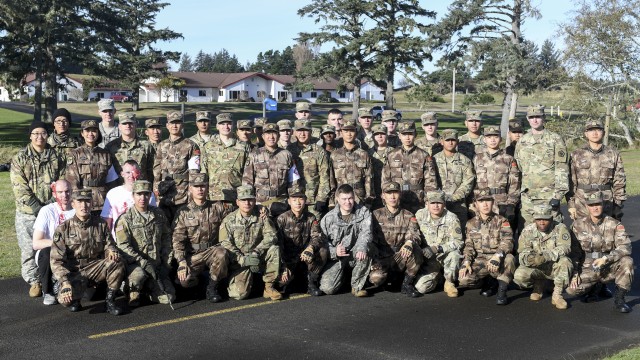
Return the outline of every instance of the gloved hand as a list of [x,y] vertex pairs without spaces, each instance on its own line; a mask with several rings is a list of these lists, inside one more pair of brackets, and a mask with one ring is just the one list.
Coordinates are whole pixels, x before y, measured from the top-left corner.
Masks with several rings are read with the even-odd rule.
[[532,266],[537,266],[542,265],[545,261],[544,257],[542,254],[538,254],[532,253],[527,256],[527,262]]
[[459,278],[464,278],[473,273],[470,263],[471,262],[466,261],[464,262],[463,262],[462,266],[459,271]]
[[324,213],[327,211],[328,207],[327,208],[327,203],[322,201],[316,201],[315,205],[314,206],[314,210],[320,213]]
[[258,255],[257,254],[252,252],[248,255],[244,256],[243,266],[248,267],[250,267],[251,272],[255,273],[259,272],[260,259]]
[[576,220],[577,214],[577,210],[574,208],[568,208],[568,213],[570,217],[572,220]]
[[406,241],[400,250],[400,255],[405,259],[409,257],[412,253],[413,251],[413,243],[410,241]]
[[61,287],[59,291],[59,298],[62,304],[70,304],[73,299],[73,292],[71,283],[68,281],[64,281],[61,286]]
[[549,204],[554,211],[558,211],[560,206],[560,201],[557,199],[551,199],[549,202]]
[[37,215],[42,207],[43,207],[43,204],[34,196],[32,197],[31,197],[27,204],[27,206],[29,206],[33,212],[33,215]]
[[431,247],[427,245],[423,248],[422,249],[423,255],[425,259],[430,259],[435,256],[435,253],[433,252]]
[[183,260],[179,262],[177,272],[178,279],[183,282],[186,281],[187,277],[189,276],[190,270],[189,266],[187,264],[186,260]]
[[572,289],[576,289],[581,283],[581,279],[580,275],[576,273],[572,278],[569,287]]
[[597,269],[601,268],[607,264],[607,258],[603,256],[603,257],[597,259],[593,261],[592,266],[593,268],[597,268]]
[[158,184],[158,194],[161,196],[168,192],[171,188],[171,187],[175,186],[175,181],[172,179],[167,179],[160,181]]
[[498,272],[503,258],[496,253],[491,258],[487,266],[487,270],[492,273],[496,273]]
[[614,202],[613,206],[612,217],[614,217],[616,220],[621,221],[622,218],[624,213],[622,212],[623,207],[622,205],[616,204]]
[[303,262],[308,263],[308,264],[312,262],[313,256],[313,248],[312,246],[308,246],[308,247],[304,249],[300,256],[300,258]]

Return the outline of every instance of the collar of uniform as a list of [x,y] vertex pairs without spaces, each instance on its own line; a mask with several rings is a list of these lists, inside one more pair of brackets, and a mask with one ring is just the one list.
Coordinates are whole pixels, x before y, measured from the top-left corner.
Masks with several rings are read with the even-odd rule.
[[391,219],[396,217],[397,215],[401,213],[402,209],[400,208],[397,209],[396,212],[392,213],[391,210],[390,212],[387,206],[384,206],[387,217],[387,218]]
[[92,218],[90,214],[88,218],[88,219],[83,221],[76,215],[74,215],[73,220],[83,228],[83,229],[89,227],[91,224],[91,220]]
[[297,217],[294,212],[290,210],[291,212],[292,218],[296,220],[296,222],[303,222],[305,221],[307,216],[305,211],[303,209],[303,211],[300,217]]
[[196,210],[202,210],[206,208],[210,205],[210,201],[208,200],[204,200],[206,201],[202,204],[204,205],[197,205],[191,198],[190,202],[190,206],[189,207]]
[[603,143],[602,146],[597,150],[592,149],[587,143],[586,149],[592,153],[594,154],[598,154],[604,151],[605,146]]
[[605,215],[604,212],[600,219],[596,222],[593,222],[590,215],[588,218],[589,218],[589,223],[595,226],[599,226],[603,224],[605,217]]
[[493,220],[494,216],[494,214],[489,214],[486,220],[482,220],[482,217],[480,216],[478,216],[478,218],[482,224],[488,224]]
[[172,144],[177,144],[184,140],[185,138],[184,136],[180,136],[179,138],[174,141],[173,141],[169,138],[165,141],[167,141]]
[[493,153],[493,154],[489,152],[488,147],[485,151],[485,152],[489,157],[493,159],[494,158],[500,155],[504,152],[504,149],[499,149]]
[[139,143],[137,135],[132,141],[128,142],[126,141],[122,138],[120,138],[121,140],[121,148],[128,149],[132,148],[137,147]]
[[407,150],[402,145],[399,147],[403,150],[401,151],[406,154],[407,153],[411,153],[417,148],[414,143],[411,148]]
[[[246,218],[246,224],[251,224],[257,222],[258,218],[257,207],[255,205],[250,216]],[[236,210],[236,212],[235,216],[236,222],[244,221],[245,219],[242,214],[240,210]]]

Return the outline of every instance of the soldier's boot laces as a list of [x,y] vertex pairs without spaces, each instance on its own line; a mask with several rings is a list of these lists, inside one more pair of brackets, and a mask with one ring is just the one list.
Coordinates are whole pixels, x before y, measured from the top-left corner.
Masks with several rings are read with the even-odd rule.
[[115,299],[116,297],[116,293],[117,289],[108,289],[107,291],[107,295],[105,301],[106,308],[107,312],[113,315],[117,316],[121,314],[122,314],[122,309],[116,305]]
[[444,285],[444,291],[447,295],[449,297],[458,297],[458,290],[453,283],[447,280]]
[[535,280],[534,283],[532,292],[530,296],[530,300],[534,301],[538,301],[542,298],[545,286],[545,281],[543,280]]
[[558,309],[563,310],[567,309],[567,303],[563,297],[562,295],[564,288],[561,286],[556,285],[553,291],[551,303]]
[[499,305],[506,305],[508,302],[507,293],[508,285],[509,284],[505,282],[500,280],[498,282],[498,287],[496,300],[496,304]]
[[625,300],[625,296],[628,291],[617,286],[615,291],[614,298],[614,305],[616,309],[617,310],[621,313],[627,313],[631,312],[631,308],[627,305]]
[[282,295],[282,294],[275,289],[273,283],[265,283],[265,287],[263,295],[263,297],[268,298],[272,300],[281,300],[283,296]]
[[308,276],[308,293],[313,296],[320,296],[324,294],[319,288],[318,285],[318,274],[309,271]]
[[212,302],[215,303],[222,301],[222,297],[218,292],[218,282],[216,281],[211,280],[208,285],[207,287],[206,294],[207,299]]
[[138,289],[134,288],[130,288],[129,295],[128,305],[131,307],[138,307],[140,304],[140,293]]
[[401,290],[401,293],[413,298],[420,297],[422,294],[416,290],[416,289],[413,283],[414,283],[415,278],[414,276],[406,275],[404,278]]

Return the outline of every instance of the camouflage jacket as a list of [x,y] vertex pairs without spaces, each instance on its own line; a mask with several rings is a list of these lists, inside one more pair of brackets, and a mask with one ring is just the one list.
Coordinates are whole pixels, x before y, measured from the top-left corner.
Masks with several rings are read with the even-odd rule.
[[450,197],[452,202],[464,201],[471,192],[476,178],[471,160],[459,152],[455,153],[451,156],[446,156],[444,152],[440,152],[433,157],[435,161],[438,177],[438,182],[441,186],[442,190]]
[[66,162],[66,156],[67,158],[72,150],[82,145],[82,141],[76,137],[71,136],[67,133],[68,134],[59,135],[54,132],[47,138],[47,143],[62,156],[63,156]]
[[312,213],[305,211],[300,218],[296,217],[291,210],[290,210],[277,217],[278,238],[279,238],[283,254],[283,258],[286,263],[295,262],[301,253],[307,246],[311,246],[316,254],[320,248],[327,246],[316,217]]
[[361,148],[366,151],[372,148],[375,144],[375,142],[373,138],[373,133],[371,132],[367,133],[363,128],[359,126],[358,129],[356,137],[360,142]]
[[411,241],[415,246],[419,247],[421,242],[420,231],[415,216],[407,210],[400,209],[395,213],[391,213],[386,206],[373,211],[373,242],[376,246],[379,257],[384,257],[393,256],[403,245],[407,241]]
[[476,154],[482,151],[482,148],[485,146],[483,134],[476,138],[472,138],[468,132],[459,137],[459,142],[457,148],[458,148],[458,152],[464,155],[471,160],[473,160]]
[[292,155],[298,172],[300,176],[300,183],[304,186],[308,204],[313,204],[316,202],[327,202],[332,189],[330,179],[331,175],[329,155],[322,147],[316,144],[311,144],[304,146],[298,142],[289,145],[287,149]]
[[256,202],[264,202],[273,199],[283,199],[288,197],[289,177],[290,170],[295,168],[292,154],[288,151],[277,148],[273,153],[262,147],[249,154],[248,161],[245,167],[242,181],[244,185],[250,185],[256,188]]
[[336,249],[337,245],[343,245],[347,250],[353,254],[360,252],[368,253],[370,245],[372,241],[372,214],[367,208],[361,205],[355,205],[347,222],[341,217],[339,206],[337,206],[326,214],[320,221],[320,227],[327,240],[331,259],[337,260]]
[[209,134],[209,138],[207,140],[203,138],[199,132],[195,132],[197,133],[189,138],[191,140],[198,145],[199,149],[202,151],[202,155],[204,158],[205,150],[204,150],[206,143],[214,139],[214,135],[213,134]]
[[131,207],[117,219],[115,227],[116,239],[116,244],[124,256],[125,263],[129,264],[146,260],[156,268],[163,267],[165,271],[169,270],[172,257],[172,237],[170,225],[163,211],[155,207],[149,207],[145,215],[141,214],[135,207]]
[[583,267],[590,267],[593,261],[604,256],[608,257],[608,264],[618,261],[624,256],[630,256],[632,251],[630,239],[623,224],[610,216],[605,216],[597,223],[593,223],[590,217],[586,217],[580,218],[573,223],[571,229],[573,239],[571,256],[574,260],[576,265],[575,269],[579,271]]
[[441,139],[438,133],[436,140],[429,140],[425,137],[420,138],[415,141],[415,145],[420,148],[428,152],[432,156],[442,151],[443,147],[440,141]]
[[[163,203],[167,205],[179,205],[187,203],[188,199],[188,194],[189,172],[194,171],[199,172],[199,161],[200,151],[198,146],[192,141],[181,136],[178,140],[172,141],[169,139],[163,140],[158,146],[154,160],[153,173],[153,190],[159,197],[159,203]],[[194,161],[198,158],[198,169],[189,170],[189,161]]]
[[395,148],[402,147],[402,144],[397,134],[393,135],[389,134],[387,138],[387,146]]
[[10,170],[10,178],[15,198],[15,210],[25,214],[37,215],[37,210],[48,202],[52,197],[51,183],[64,178],[65,168],[64,160],[60,154],[49,147],[45,147],[44,152],[38,153],[30,144],[25,148],[20,150],[12,159]]
[[487,150],[477,153],[474,162],[474,166],[476,177],[475,191],[489,188],[496,204],[503,205],[507,204],[512,205],[518,204],[520,200],[520,171],[515,160],[512,156],[506,154],[504,150],[501,149],[491,155]]
[[332,153],[330,158],[334,172],[337,187],[343,184],[348,184],[352,186],[358,202],[362,203],[368,199],[373,199],[376,195],[373,188],[372,177],[372,168],[371,159],[369,155],[366,151],[356,147],[350,151],[343,147],[336,150]]
[[[627,199],[626,190],[626,177],[622,160],[619,151],[609,146],[603,145],[599,151],[592,151],[588,145],[586,147],[573,151],[571,155],[571,174],[570,189],[568,194],[570,205],[574,197],[577,196],[583,199],[593,191],[602,190],[605,199],[620,204]],[[598,189],[585,189],[590,185],[605,186]]]
[[568,153],[563,139],[555,133],[546,130],[540,135],[535,135],[530,132],[526,133],[517,143],[514,157],[518,164],[522,175],[521,188],[521,193],[525,193],[533,200],[547,200],[554,199],[561,200],[569,189],[569,178]]
[[464,244],[461,226],[457,216],[452,212],[445,210],[442,216],[438,219],[433,219],[427,208],[417,210],[416,217],[421,233],[421,248],[436,246],[442,246],[443,252],[443,256],[453,251],[460,251]]
[[540,254],[545,255],[545,260],[557,262],[561,257],[566,256],[571,252],[571,237],[568,228],[563,224],[554,221],[550,226],[552,227],[549,233],[543,233],[538,230],[535,222],[528,225],[524,228],[518,239],[518,251],[520,264],[527,266],[532,266],[528,261],[528,255],[533,254]]
[[200,171],[207,174],[209,178],[209,199],[215,201],[223,200],[228,201],[234,201],[236,198],[236,188],[242,184],[242,177],[246,163],[248,158],[249,150],[245,143],[238,141],[234,136],[227,145],[216,135],[214,138],[205,145],[204,154],[201,160],[201,167]]
[[121,137],[120,131],[118,126],[118,122],[114,122],[114,127],[111,132],[107,134],[105,129],[103,125],[101,121],[99,124],[99,130],[101,134],[101,142],[97,146],[104,149],[108,143],[116,139]]
[[463,253],[465,261],[472,263],[474,259],[478,257],[488,258],[500,250],[504,255],[509,254],[513,251],[514,245],[513,232],[509,223],[505,217],[493,213],[486,221],[483,221],[479,215],[469,220],[466,224],[466,238]]
[[426,192],[438,189],[435,164],[432,157],[425,151],[415,146],[413,146],[410,150],[406,150],[402,147],[396,148],[390,151],[382,172],[382,184],[393,181],[398,182],[403,189],[403,198],[406,192],[412,192],[417,198],[420,203],[424,203],[424,199]]
[[58,226],[53,236],[53,241],[50,254],[51,270],[57,280],[63,282],[68,280],[68,274],[77,271],[91,261],[106,258],[106,252],[118,252],[116,247],[109,228],[105,221],[98,215],[92,216],[87,221],[81,221],[76,215]]
[[112,166],[111,157],[108,151],[97,146],[91,147],[84,143],[83,145],[73,150],[67,160],[66,180],[71,184],[72,189],[77,189],[90,188],[92,191],[92,210],[101,210],[103,206],[107,191],[106,184],[107,177],[109,170]]
[[373,147],[368,150],[368,153],[371,159],[372,167],[373,189],[375,196],[378,197],[382,194],[381,186],[382,184],[382,174],[384,165],[386,162],[388,155],[394,148],[388,147],[381,150],[376,147]]
[[111,155],[112,163],[116,172],[120,176],[122,169],[122,167],[127,160],[135,160],[139,165],[141,172],[140,180],[146,180],[153,183],[153,168],[155,155],[155,151],[149,142],[137,138],[130,142],[126,142],[120,137],[107,144],[105,148]]
[[175,260],[179,262],[189,258],[193,255],[219,243],[219,236],[220,226],[224,218],[230,213],[233,208],[228,204],[217,202],[206,201],[202,206],[196,205],[194,201],[189,201],[187,204],[179,208],[174,219],[172,241]]
[[237,258],[255,251],[259,255],[263,255],[271,246],[278,245],[277,234],[276,229],[272,221],[269,217],[261,219],[258,208],[254,208],[252,214],[247,218],[243,218],[240,210],[236,210],[224,218],[220,231],[220,242],[224,248]]

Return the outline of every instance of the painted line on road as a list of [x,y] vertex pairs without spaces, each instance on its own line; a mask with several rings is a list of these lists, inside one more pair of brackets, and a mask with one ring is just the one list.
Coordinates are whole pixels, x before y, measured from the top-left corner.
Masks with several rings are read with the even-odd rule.
[[199,314],[163,321],[146,324],[103,333],[96,334],[88,336],[89,339],[97,339],[142,330],[167,325],[208,317],[254,308],[268,305],[272,305],[288,301],[309,297],[311,295],[305,294],[293,296],[285,300],[277,301],[266,301],[254,304],[251,304],[220,310]]

